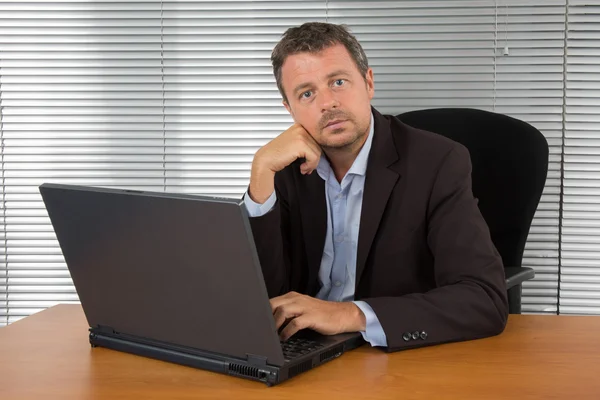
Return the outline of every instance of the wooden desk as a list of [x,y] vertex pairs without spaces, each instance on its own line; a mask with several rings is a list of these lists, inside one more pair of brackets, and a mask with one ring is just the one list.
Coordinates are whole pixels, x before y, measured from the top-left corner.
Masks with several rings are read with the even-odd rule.
[[406,399],[600,399],[600,317],[550,316],[511,316],[506,331],[500,336],[481,340],[435,346],[390,354],[366,346],[348,353],[333,361],[272,388],[263,384],[100,348],[92,349],[88,343],[87,326],[81,307],[77,305],[60,305],[0,329],[0,399],[177,399],[239,399],[243,398],[260,399]]

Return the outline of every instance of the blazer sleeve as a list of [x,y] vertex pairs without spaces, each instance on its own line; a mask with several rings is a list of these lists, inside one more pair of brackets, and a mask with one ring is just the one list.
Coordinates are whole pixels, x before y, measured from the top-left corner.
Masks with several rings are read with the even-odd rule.
[[263,275],[269,298],[275,297],[289,292],[289,280],[291,264],[289,255],[290,243],[290,221],[287,194],[281,181],[281,173],[276,173],[275,180],[276,202],[272,209],[262,216],[249,218],[254,240],[261,266]]
[[491,240],[489,229],[480,212],[471,187],[471,163],[468,150],[460,144],[455,144],[452,150],[448,152],[441,163],[434,181],[427,210],[428,225],[427,242],[434,259],[434,274],[437,287],[429,292],[411,294],[399,297],[383,297],[362,299],[370,305],[379,318],[388,340],[388,351],[393,351],[443,343],[475,339],[499,334],[504,330],[508,315],[507,291],[502,260]]

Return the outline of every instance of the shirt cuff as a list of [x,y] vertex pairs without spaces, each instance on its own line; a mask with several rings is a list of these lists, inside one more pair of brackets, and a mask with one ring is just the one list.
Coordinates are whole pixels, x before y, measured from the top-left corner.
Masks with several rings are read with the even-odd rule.
[[362,335],[364,340],[368,342],[373,346],[378,346],[387,347],[387,338],[383,329],[375,313],[369,304],[363,301],[352,301],[362,311],[366,318],[366,330],[360,332]]
[[260,217],[268,213],[274,206],[277,200],[276,191],[274,191],[268,199],[263,204],[259,204],[253,201],[248,194],[248,190],[244,196],[244,203],[249,216],[252,217]]

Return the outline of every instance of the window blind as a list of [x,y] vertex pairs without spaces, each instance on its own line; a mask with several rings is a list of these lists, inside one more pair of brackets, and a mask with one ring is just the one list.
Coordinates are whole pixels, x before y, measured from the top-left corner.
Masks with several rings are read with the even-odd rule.
[[523,283],[522,312],[556,313],[558,300],[559,246],[562,138],[563,126],[563,72],[565,36],[565,0],[504,0],[497,3],[496,44],[496,70],[495,111],[526,121],[540,130],[546,137],[550,150],[547,182],[530,231],[523,258],[523,266],[533,268],[536,273],[535,279]]
[[565,135],[564,176],[564,200],[562,220],[562,263],[560,281],[560,313],[571,314],[600,314],[600,68],[600,4],[596,1],[569,0],[567,49]]
[[[3,114],[2,91],[2,68],[0,63],[0,173],[2,176],[2,192],[0,195],[0,251],[0,327],[7,325],[7,299],[8,295],[7,278],[6,245],[5,225],[4,223],[5,219],[4,182],[4,148],[3,125]],[[0,61],[1,63],[1,52],[0,54]]]
[[10,323],[59,302],[77,302],[77,296],[38,190],[40,183],[49,182],[158,190],[164,190],[164,130],[162,113],[161,18],[160,2],[102,2],[0,1],[0,79],[2,86],[3,179],[5,214],[6,303],[0,312],[7,315],[5,322]]

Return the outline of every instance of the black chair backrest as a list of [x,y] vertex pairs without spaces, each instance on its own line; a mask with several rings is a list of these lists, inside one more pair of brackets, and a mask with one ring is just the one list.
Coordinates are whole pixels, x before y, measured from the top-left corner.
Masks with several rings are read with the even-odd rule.
[[547,176],[549,151],[547,141],[541,132],[526,122],[501,114],[476,109],[458,108],[442,108],[406,112],[397,116],[403,122],[416,128],[438,133],[464,145],[470,152],[472,164],[472,184],[474,196],[479,199],[479,208],[490,229],[492,240],[502,257],[505,267],[520,267],[526,242],[534,215],[540,200]]

